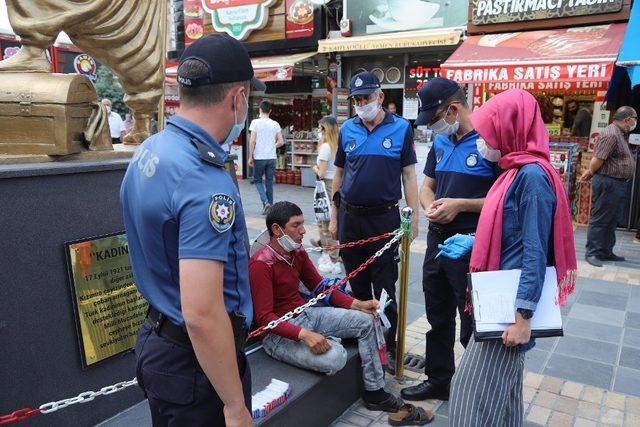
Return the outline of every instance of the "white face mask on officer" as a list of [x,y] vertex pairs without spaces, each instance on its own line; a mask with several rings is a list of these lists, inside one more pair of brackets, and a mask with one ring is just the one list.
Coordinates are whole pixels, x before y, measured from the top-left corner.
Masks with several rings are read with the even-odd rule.
[[246,123],[246,120],[248,112],[248,102],[243,91],[242,95],[244,99],[246,107],[244,116],[240,122],[237,121],[237,109],[235,106],[235,96],[234,99],[234,125],[230,131],[230,132],[225,140],[221,145],[231,145],[235,139],[237,139],[245,127]]
[[291,237],[286,234],[285,233],[283,229],[278,225],[278,227],[282,231],[283,235],[277,238],[278,243],[284,250],[288,252],[292,252],[300,248],[302,243],[298,243],[294,241]]
[[453,124],[448,123],[446,120],[447,115],[449,114],[449,110],[452,106],[449,106],[446,111],[443,117],[433,124],[428,126],[433,132],[447,136],[450,136],[454,134],[458,131],[460,123],[459,123],[457,114],[455,120]]
[[478,137],[476,141],[477,149],[480,155],[486,160],[492,162],[498,162],[501,157],[501,153],[500,150],[494,149],[489,146],[483,138]]
[[378,96],[374,100],[363,106],[356,105],[355,108],[356,113],[360,118],[363,122],[369,122],[373,121],[381,110],[381,106],[378,105]]

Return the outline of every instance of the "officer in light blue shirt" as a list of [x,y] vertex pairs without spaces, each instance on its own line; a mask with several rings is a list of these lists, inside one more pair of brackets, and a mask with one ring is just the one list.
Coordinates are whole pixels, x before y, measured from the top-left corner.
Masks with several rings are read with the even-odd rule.
[[264,85],[255,79],[249,56],[241,43],[227,35],[211,35],[198,40],[185,50],[178,69],[181,103],[180,112],[168,122],[166,129],[148,139],[136,150],[122,184],[121,199],[136,286],[150,305],[149,313],[136,341],[137,379],[148,398],[154,425],[251,425],[251,378],[244,352],[244,343],[253,313],[248,278],[248,256],[245,244],[246,227],[240,195],[225,167],[227,154],[221,146],[236,139],[246,123],[250,84],[264,91]]

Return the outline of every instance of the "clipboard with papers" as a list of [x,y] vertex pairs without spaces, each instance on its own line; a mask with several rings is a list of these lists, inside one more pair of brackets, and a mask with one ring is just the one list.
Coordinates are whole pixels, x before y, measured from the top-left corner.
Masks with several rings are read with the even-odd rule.
[[[468,275],[469,285],[473,310],[474,336],[476,341],[483,341],[500,339],[505,329],[511,324],[515,323],[515,302],[520,278],[521,270],[501,270],[497,271],[472,273]],[[541,296],[531,321],[531,338],[537,338],[563,336],[561,308],[557,303],[557,275],[554,267],[547,267]]]

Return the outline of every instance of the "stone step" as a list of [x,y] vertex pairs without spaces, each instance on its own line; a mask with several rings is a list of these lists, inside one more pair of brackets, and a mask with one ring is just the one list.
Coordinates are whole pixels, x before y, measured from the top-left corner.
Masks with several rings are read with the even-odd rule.
[[[248,357],[252,375],[252,386],[254,394],[267,386],[273,378],[289,383],[292,389],[291,395],[286,403],[272,411],[267,417],[256,420],[255,425],[264,427],[313,426],[323,427],[330,424],[360,398],[362,390],[362,370],[356,342],[342,341],[348,353],[348,360],[345,367],[335,375],[328,376],[290,366],[270,358],[261,348],[252,353]],[[101,427],[151,426],[151,418],[147,401],[145,400],[97,425]]]

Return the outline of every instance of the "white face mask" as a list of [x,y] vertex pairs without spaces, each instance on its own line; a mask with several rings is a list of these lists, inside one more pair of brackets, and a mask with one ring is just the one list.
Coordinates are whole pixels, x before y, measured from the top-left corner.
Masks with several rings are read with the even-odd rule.
[[[237,123],[237,110],[238,109],[234,108],[234,125],[231,129],[230,132],[225,140],[221,145],[231,145],[235,139],[237,139],[240,134],[245,127],[247,114],[248,114],[248,102],[244,93],[242,93],[246,105],[244,117]],[[235,104],[235,97],[234,99],[234,106]]]
[[501,157],[501,153],[500,150],[497,150],[490,147],[482,137],[478,137],[476,141],[477,149],[481,156],[486,160],[492,162],[498,162]]
[[377,98],[364,106],[360,106],[356,105],[355,108],[356,113],[362,121],[366,122],[370,122],[374,120],[382,108],[377,104]]
[[459,122],[456,115],[456,121],[452,124],[448,123],[445,119],[449,112],[449,107],[445,113],[444,117],[440,119],[435,123],[433,125],[429,125],[429,127],[433,132],[447,136],[451,136],[457,132],[459,128]]
[[112,110],[112,107],[108,106],[105,107],[108,114],[110,114]]
[[284,233],[284,229],[283,231],[281,227],[279,227],[283,234],[282,236],[277,238],[277,240],[279,244],[284,250],[288,252],[292,252],[300,248],[302,243],[298,243],[294,241],[291,237]]
[[323,139],[323,132],[319,131],[321,132],[318,132],[318,138],[321,142]]
[[637,125],[637,120],[638,119],[634,120],[634,124],[631,126],[630,127],[629,132],[630,132],[634,131]]

